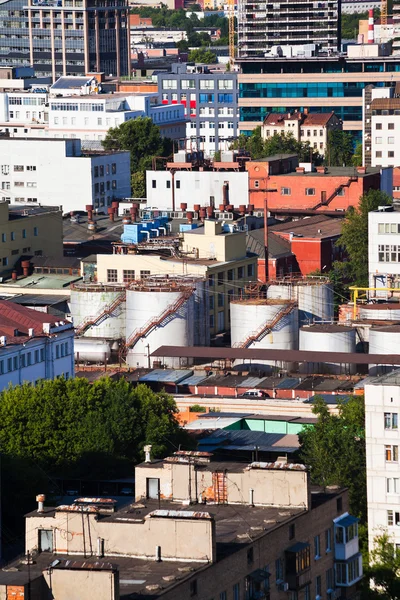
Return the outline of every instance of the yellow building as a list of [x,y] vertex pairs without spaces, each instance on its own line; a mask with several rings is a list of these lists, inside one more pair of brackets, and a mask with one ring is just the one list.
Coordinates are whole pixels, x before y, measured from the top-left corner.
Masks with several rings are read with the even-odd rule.
[[230,300],[240,296],[247,283],[256,280],[257,268],[257,256],[246,252],[246,231],[223,231],[220,222],[206,219],[204,226],[184,233],[180,256],[172,257],[150,254],[130,254],[97,255],[97,280],[101,283],[127,283],[144,278],[150,275],[195,275],[207,278],[209,283],[210,333],[214,334],[228,330],[230,326]]
[[10,205],[5,201],[0,201],[0,277],[9,276],[15,268],[18,268],[21,257],[28,258],[34,256],[48,256],[56,259],[63,256],[62,212],[59,207],[49,207],[26,205]]

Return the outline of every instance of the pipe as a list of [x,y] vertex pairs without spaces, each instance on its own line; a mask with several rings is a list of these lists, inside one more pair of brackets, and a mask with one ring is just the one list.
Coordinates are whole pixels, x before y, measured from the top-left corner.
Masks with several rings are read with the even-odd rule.
[[155,561],[157,562],[161,562],[161,546],[156,546],[155,555]]
[[201,205],[199,204],[195,204],[194,207],[194,211],[198,213],[200,211]]
[[208,206],[206,209],[208,218],[212,218],[213,217],[213,213],[214,211],[212,206]]
[[373,44],[374,42],[374,22],[373,9],[369,9],[368,28],[368,44]]
[[249,490],[249,504],[250,506],[254,506],[254,490],[255,489],[251,488]]
[[194,216],[194,213],[192,211],[188,211],[186,214],[187,219],[189,224],[192,224]]
[[156,237],[159,237],[160,234],[159,229],[153,228],[149,230],[151,231],[155,231],[156,233]]
[[17,280],[18,276],[17,272],[18,271],[14,270],[12,272],[12,280],[15,281]]
[[144,447],[145,457],[145,461],[146,463],[150,463],[151,461],[151,453],[152,445],[145,445]]
[[222,189],[223,197],[223,205],[225,206],[229,204],[229,183],[227,182],[226,181],[223,185],[223,191]]
[[38,494],[36,497],[36,501],[38,502],[38,506],[37,511],[39,513],[43,513],[44,511],[44,502],[46,498],[45,494]]
[[147,235],[147,241],[149,241],[150,237],[150,231],[146,230],[140,230],[139,233],[143,233]]
[[102,558],[104,555],[104,539],[100,537],[98,537],[97,540],[97,556],[98,558]]
[[244,205],[239,205],[239,211],[241,215],[245,215],[246,213],[246,206]]
[[220,212],[224,212],[225,210],[225,206],[224,204],[220,204],[219,206],[219,210]]
[[111,222],[114,222],[114,212],[113,208],[108,208],[108,210],[107,210],[109,218]]
[[166,227],[160,226],[159,225],[159,230],[162,231],[163,231],[165,237],[167,234],[167,232]]
[[181,203],[180,206],[181,209],[184,213],[187,209],[187,203]]
[[252,204],[248,204],[247,211],[248,209],[248,214],[251,215],[253,214],[254,210],[254,205]]

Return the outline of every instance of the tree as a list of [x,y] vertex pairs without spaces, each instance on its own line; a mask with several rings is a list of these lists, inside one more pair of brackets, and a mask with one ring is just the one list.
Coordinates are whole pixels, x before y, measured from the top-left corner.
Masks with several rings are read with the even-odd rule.
[[352,160],[352,162],[353,166],[357,167],[358,166],[362,166],[363,158],[363,144],[361,143],[357,143],[356,146]]
[[350,397],[347,402],[339,402],[337,415],[331,413],[323,399],[315,396],[313,412],[317,417],[317,424],[305,426],[299,435],[301,447],[301,457],[305,464],[311,468],[311,479],[313,483],[324,486],[333,485],[338,485],[349,488],[349,496],[352,513],[360,517],[363,523],[366,519],[366,464],[365,441],[364,408],[364,398],[360,396]]
[[325,157],[325,161],[328,166],[346,166],[351,165],[354,152],[352,137],[350,133],[340,130],[331,130],[328,134],[328,142]]
[[137,171],[131,175],[131,183],[132,197],[137,198],[146,198],[146,174],[142,171]]
[[[217,56],[211,51],[199,48],[194,50],[190,51],[188,58],[189,62],[193,62],[202,63],[212,64],[217,62]],[[190,45],[190,40],[189,43]]]
[[394,540],[384,529],[374,537],[373,544],[373,549],[370,554],[370,564],[365,573],[365,580],[372,579],[375,587],[367,592],[367,597],[372,600],[398,600],[400,597],[400,549],[396,547]]
[[154,156],[169,156],[172,152],[172,142],[170,139],[161,137],[160,130],[152,121],[150,118],[139,118],[128,120],[117,127],[109,129],[105,138],[102,142],[103,147],[107,150],[126,150],[130,151],[131,161],[131,173],[138,171],[144,171],[151,167],[151,161]]
[[364,287],[368,285],[368,212],[377,210],[378,206],[391,204],[392,200],[386,193],[376,190],[371,189],[361,197],[357,207],[350,207],[346,214],[343,225],[341,235],[337,242],[345,250],[349,260],[349,275],[353,285]]
[[359,21],[362,19],[368,19],[368,12],[358,13],[348,14],[342,13],[341,18],[341,27],[342,39],[356,39],[358,34],[359,28]]
[[321,158],[319,154],[313,150],[308,142],[297,141],[291,133],[287,134],[276,134],[268,138],[264,141],[261,134],[261,126],[257,126],[253,131],[251,136],[240,135],[233,143],[231,147],[233,149],[242,148],[250,152],[251,157],[255,160],[261,158],[278,154],[285,154],[290,153],[298,155],[301,162],[309,162],[320,163]]

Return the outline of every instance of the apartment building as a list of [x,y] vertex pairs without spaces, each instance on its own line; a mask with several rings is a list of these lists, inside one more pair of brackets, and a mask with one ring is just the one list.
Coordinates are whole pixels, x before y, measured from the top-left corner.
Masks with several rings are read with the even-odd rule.
[[296,109],[300,111],[308,109],[309,114],[334,111],[336,115],[343,123],[343,130],[351,132],[355,140],[362,142],[363,118],[363,89],[369,84],[382,88],[400,80],[400,68],[396,56],[381,56],[369,57],[363,50],[364,46],[354,46],[360,55],[351,58],[342,55],[302,57],[273,57],[255,58],[251,60],[239,59],[241,71],[238,75],[239,92],[240,132],[247,134],[262,123],[269,112],[292,112]]
[[210,72],[208,68],[204,66],[189,67],[184,64],[173,64],[170,73],[159,73],[157,77],[161,103],[166,104],[182,104],[185,108],[185,115],[188,119],[186,130],[187,150],[201,150],[208,156],[213,156],[216,150],[227,150],[232,140],[237,137],[239,124],[238,111],[237,73],[232,72]]
[[63,248],[62,239],[63,235],[62,214],[60,207],[37,206],[30,204],[26,206],[15,206],[2,199],[0,205],[0,276],[3,278],[15,271],[14,276],[22,270],[21,260],[34,256],[52,256],[55,260],[63,256]]
[[80,140],[24,138],[13,138],[5,137],[0,139],[0,192],[4,198],[15,203],[33,202],[50,206],[62,207],[64,213],[77,210],[85,210],[86,205],[93,205],[95,210],[101,213],[107,212],[113,200],[130,197],[130,152],[113,152],[83,153]]
[[93,0],[27,0],[8,0],[2,4],[1,25],[4,32],[0,42],[0,65],[5,66],[32,66],[38,75],[51,77],[53,81],[62,75],[81,75],[91,72],[103,72],[119,76],[130,74],[128,8],[124,0],[112,0],[106,3],[98,3]]
[[20,385],[26,382],[36,384],[43,380],[63,376],[67,378],[74,376],[74,331],[72,323],[61,320],[53,315],[37,311],[5,300],[0,300],[0,391],[5,389],[10,385]]
[[[400,287],[400,246],[398,242],[400,234],[400,213],[396,206],[382,207],[378,210],[369,212],[368,217],[368,257],[369,285],[372,287]],[[388,292],[380,291],[374,295],[388,297]]]
[[92,77],[71,77],[60,77],[46,92],[46,87],[40,87],[33,91],[0,92],[0,128],[12,137],[36,137],[79,138],[84,142],[104,139],[110,127],[118,127],[127,120],[148,116],[160,129],[161,135],[174,139],[183,139],[186,134],[186,120],[183,106],[161,105],[157,103],[158,93],[129,94],[125,93],[97,93],[97,81]]
[[265,140],[277,134],[291,135],[299,142],[308,142],[312,148],[322,155],[326,155],[329,135],[330,131],[342,130],[342,122],[333,112],[327,113],[322,112],[313,114],[303,113],[296,110],[288,113],[270,113],[265,118],[261,130],[262,138]]
[[[122,245],[120,252],[111,255],[97,254],[97,281],[101,283],[128,283],[133,280],[155,275],[177,276],[190,275],[208,278],[209,314],[209,325],[211,335],[228,330],[230,326],[230,299],[239,294],[249,282],[257,280],[257,256],[247,252],[246,230],[223,230],[220,222],[206,218],[204,226],[184,232],[180,255],[175,252],[170,257],[157,252],[155,247],[149,248],[150,252],[139,250],[134,253]],[[165,247],[172,244],[165,238]]]
[[340,49],[340,2],[336,0],[327,0],[326,2],[312,3],[304,1],[296,2],[289,0],[283,0],[278,3],[266,3],[255,0],[247,0],[238,3],[238,57],[249,59],[263,57],[275,45],[297,45],[312,44],[326,51],[336,51]]
[[392,538],[396,547],[400,547],[400,523],[399,500],[400,489],[399,480],[399,456],[398,452],[400,439],[398,422],[400,407],[400,370],[378,377],[366,383],[365,390],[367,478],[368,521],[369,546],[372,550],[374,537],[386,530]]
[[233,600],[268,597],[272,600],[282,600],[288,596],[302,600],[319,597],[353,599],[357,597],[357,585],[362,577],[362,564],[358,546],[357,520],[348,513],[347,491],[338,489],[316,490],[311,494],[308,472],[303,465],[280,463],[242,463],[220,462],[207,452],[179,452],[163,460],[148,460],[135,468],[136,500],[129,508],[119,508],[113,499],[76,498],[70,506],[46,507],[41,493],[37,496],[38,508],[26,515],[26,553],[35,559],[29,565],[14,561],[19,570],[0,573],[0,590],[5,593],[11,591],[23,593],[28,587],[37,600],[45,599],[50,591],[60,600],[68,600],[79,592],[79,600],[114,600],[131,595],[140,600],[145,597],[188,600],[193,597],[203,600],[214,598]]
[[363,131],[363,163],[367,166],[398,166],[400,163],[400,136],[399,132],[400,124],[400,83],[395,83],[397,85],[384,88],[369,86],[364,90]]

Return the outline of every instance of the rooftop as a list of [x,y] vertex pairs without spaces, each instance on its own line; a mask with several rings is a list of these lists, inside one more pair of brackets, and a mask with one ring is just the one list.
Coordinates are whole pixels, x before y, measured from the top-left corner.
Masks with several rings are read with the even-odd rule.
[[278,234],[287,234],[294,233],[294,238],[299,237],[317,238],[332,237],[340,236],[343,222],[340,218],[335,218],[320,214],[314,216],[274,225],[272,225],[269,229]]
[[[54,325],[60,321],[60,318],[52,315],[31,309],[11,302],[6,300],[0,300],[0,335],[7,337],[7,344],[12,343],[21,343],[27,338],[29,338],[29,329],[34,329],[34,336],[43,335],[43,324],[48,323]],[[17,330],[18,335],[14,335]]]
[[298,111],[293,111],[288,113],[278,113],[272,112],[267,115],[264,120],[264,126],[283,126],[286,120],[295,120],[302,121],[302,126],[322,126],[326,125],[335,113],[333,112],[325,112],[310,114],[303,113]]
[[24,277],[17,280],[9,280],[1,285],[12,288],[50,289],[48,290],[69,288],[72,283],[81,279],[80,275],[56,275],[34,274],[27,277]]
[[390,373],[379,376],[374,378],[372,377],[368,378],[368,380],[364,380],[364,385],[373,385],[396,386],[400,386],[400,369],[396,369]]
[[287,173],[274,175],[274,177],[287,177],[285,176],[294,177],[323,177],[327,176],[332,177],[353,177],[362,178],[367,177],[373,174],[380,174],[381,167],[367,167],[365,173],[359,173],[356,168],[352,167],[338,167],[330,166],[326,168],[325,172],[311,171],[303,173],[299,173],[295,171]]
[[[291,255],[291,247],[289,242],[270,231],[268,233],[268,254],[269,258],[277,258]],[[264,233],[264,228],[248,231],[247,242],[247,250],[257,255],[261,258],[265,258]]]

